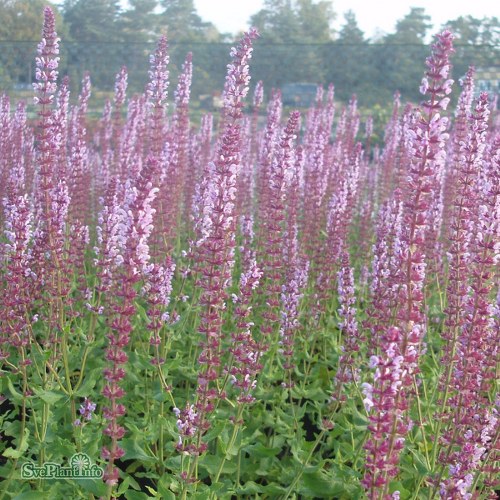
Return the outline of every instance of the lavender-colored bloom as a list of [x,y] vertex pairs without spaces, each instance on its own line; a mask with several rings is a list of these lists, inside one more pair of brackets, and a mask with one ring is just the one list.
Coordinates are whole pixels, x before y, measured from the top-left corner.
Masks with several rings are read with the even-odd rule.
[[252,28],[243,36],[237,48],[232,48],[230,54],[232,61],[227,67],[228,69],[223,92],[224,110],[226,116],[230,116],[234,119],[241,119],[241,112],[243,105],[243,101],[249,90],[250,76],[248,64],[253,50],[252,45],[253,40],[258,37],[258,31]]
[[450,92],[453,81],[447,78],[450,67],[449,56],[452,51],[452,35],[447,30],[438,36],[431,55],[426,62],[427,70],[422,91],[430,98],[421,105],[427,113],[418,116],[412,127],[407,129],[407,143],[412,159],[409,169],[408,175],[405,223],[408,229],[405,239],[409,247],[417,246],[407,267],[407,280],[412,282],[413,295],[408,295],[408,321],[421,322],[421,292],[425,276],[425,242],[427,230],[429,226],[429,216],[433,201],[439,193],[436,186],[446,155],[444,146],[449,134],[445,133],[449,119],[440,116],[440,111],[446,109],[446,97]]
[[193,437],[198,430],[199,422],[199,418],[194,405],[190,404],[186,404],[185,408],[182,411],[175,407],[173,410],[177,418],[176,426],[179,432],[179,440],[177,445],[177,449],[184,452],[189,453],[192,451],[192,446],[188,444],[184,444],[184,439]]
[[128,75],[127,68],[123,65],[118,73],[117,72],[115,83],[115,87],[114,102],[115,108],[121,108],[125,102],[126,97],[126,93],[128,82]]
[[425,79],[425,91],[429,98],[422,106],[426,113],[418,114],[406,131],[408,151],[411,159],[408,169],[403,220],[403,230],[400,246],[401,264],[402,270],[399,280],[400,287],[397,307],[399,320],[402,324],[404,338],[402,355],[405,361],[406,372],[403,382],[405,386],[412,386],[412,375],[417,371],[418,359],[424,348],[423,341],[426,330],[426,324],[423,312],[424,288],[426,276],[426,241],[430,219],[430,214],[435,198],[439,194],[437,177],[446,156],[445,145],[448,136],[445,132],[448,122],[447,118],[441,116],[439,112],[447,107],[443,97],[449,94],[452,81],[447,79],[450,66],[448,57],[452,51],[452,36],[448,31],[444,31],[433,46],[431,55],[426,62],[428,68]]
[[343,385],[351,381],[359,379],[359,359],[357,354],[364,340],[358,325],[356,318],[356,300],[354,284],[354,270],[350,266],[349,255],[345,252],[342,256],[342,266],[337,275],[339,308],[338,313],[340,318],[339,327],[343,335],[342,355],[339,358],[339,367],[335,379],[337,384],[336,391],[340,392]]
[[[278,146],[278,142],[280,129],[279,125],[282,111],[281,93],[278,91],[274,91],[267,106],[267,123],[264,131],[259,150],[257,173],[256,171],[259,202],[259,219],[264,220],[268,215],[266,210],[269,204],[268,199],[269,180],[272,162],[275,151]],[[259,236],[259,240],[265,238],[265,235]]]
[[233,344],[230,351],[234,358],[233,364],[225,370],[230,374],[233,387],[237,389],[239,393],[237,398],[238,404],[247,404],[255,401],[252,392],[257,383],[257,375],[262,367],[260,360],[263,350],[263,346],[255,341],[251,333],[251,329],[254,325],[250,318],[252,308],[251,303],[252,296],[259,283],[262,273],[254,259],[248,262],[248,268],[243,272],[240,278],[240,293],[235,298],[236,307],[234,313],[237,320],[237,329],[231,336]]
[[371,358],[371,365],[375,367],[375,371],[372,384],[366,383],[362,384],[365,408],[369,413],[369,426],[370,436],[364,447],[367,451],[365,474],[362,483],[370,498],[377,498],[386,488],[391,478],[395,476],[398,471],[399,455],[404,446],[404,437],[408,431],[410,422],[405,420],[404,415],[407,405],[406,401],[402,392],[403,379],[407,371],[401,351],[402,334],[399,329],[392,327],[385,332],[384,339],[385,351],[381,356]]
[[89,100],[91,96],[91,80],[89,72],[85,72],[82,81],[81,88],[81,92],[78,98],[78,112],[81,119],[85,119],[84,118],[87,112],[88,104]]
[[[293,176],[295,163],[294,150],[294,144],[299,123],[300,113],[296,111],[290,114],[286,127],[282,134],[275,156],[270,166],[266,196],[261,202],[262,213],[262,233],[263,241],[262,264],[264,275],[263,293],[265,294],[267,310],[262,313],[265,320],[261,331],[266,335],[270,335],[275,330],[274,325],[279,325],[279,311],[282,297],[288,301],[289,314],[296,317],[294,303],[298,300],[296,294],[300,295],[297,281],[303,273],[299,270],[297,275],[291,278],[290,289],[286,290],[282,288],[285,281],[285,268],[283,260],[283,247],[289,249],[289,260],[290,272],[294,273],[293,269],[301,266],[296,259],[297,249],[287,248],[288,244],[292,245],[297,231],[296,227],[289,227],[288,242],[284,241],[284,222],[286,218],[285,203],[287,189]],[[288,329],[290,336],[293,329],[286,328],[281,330],[282,342],[287,341]],[[290,322],[290,328],[296,319],[288,315],[281,319]],[[285,356],[290,356],[290,345],[284,349],[289,353]]]
[[52,104],[54,99],[54,95],[57,89],[57,85],[59,57],[59,39],[55,30],[55,19],[54,14],[50,7],[44,7],[44,23],[42,33],[42,39],[37,48],[36,67],[35,76],[37,83],[32,84],[37,95],[35,98],[35,103],[44,106]]
[[[287,263],[286,279],[282,286],[281,303],[280,345],[282,354],[285,358],[285,362],[283,366],[285,370],[291,370],[294,366],[293,361],[295,337],[295,333],[299,327],[299,307],[308,278],[309,272],[309,262],[306,258],[301,258],[297,252],[288,257]],[[285,234],[285,237],[295,242],[295,248],[298,249],[297,236],[297,229],[295,228],[294,234],[290,235]]]
[[476,108],[476,112],[471,121],[471,129],[466,142],[462,142],[460,160],[457,170],[458,177],[451,219],[449,258],[450,263],[446,328],[442,335],[449,341],[445,346],[443,361],[445,365],[453,364],[457,361],[451,358],[451,354],[454,350],[463,321],[463,303],[468,294],[466,281],[470,268],[471,244],[474,237],[474,227],[475,213],[477,209],[479,176],[485,145],[487,125],[489,113],[486,94],[483,94]]
[[80,406],[79,411],[80,415],[86,420],[90,421],[92,419],[93,413],[96,409],[96,404],[92,402],[87,396],[84,400],[84,403]]
[[466,491],[467,475],[478,473],[484,466],[481,460],[470,460],[474,450],[485,449],[491,411],[491,403],[487,394],[495,384],[498,353],[498,328],[495,329],[494,310],[490,305],[489,295],[494,285],[494,269],[500,246],[500,213],[499,140],[494,141],[492,150],[496,152],[490,157],[486,147],[489,110],[487,94],[482,93],[477,101],[474,111],[467,121],[467,135],[460,147],[461,155],[457,170],[456,192],[451,216],[452,226],[450,233],[448,303],[446,310],[447,316],[443,336],[448,341],[445,346],[443,362],[447,367],[440,380],[441,392],[446,395],[446,407],[442,418],[446,426],[441,441],[447,452],[441,454],[440,460],[450,468],[450,477],[441,482],[441,488],[450,498],[459,491]]
[[[196,412],[200,421],[198,432],[204,433],[210,424],[208,418],[214,408],[214,401],[219,395],[218,390],[212,387],[213,381],[218,378],[218,369],[221,363],[220,356],[222,314],[225,307],[226,291],[231,282],[234,263],[236,220],[234,210],[238,174],[241,168],[240,146],[243,99],[247,95],[249,82],[248,63],[252,51],[251,44],[257,34],[255,30],[250,30],[241,40],[237,48],[231,51],[232,63],[229,65],[224,89],[223,132],[217,144],[215,156],[208,169],[208,179],[204,185],[202,194],[201,213],[203,220],[196,250],[199,269],[201,275],[200,284],[202,291],[200,302],[203,307],[199,331],[203,336],[198,362],[201,366],[198,376],[197,400],[195,404]],[[192,452],[199,453],[205,450],[207,444],[203,443]]]
[[168,65],[169,61],[167,36],[163,35],[159,39],[155,53],[150,56],[149,82],[146,91],[150,105],[155,108],[162,108],[166,104],[166,100],[168,95],[169,77]]
[[[164,323],[170,320],[170,316],[166,310],[170,302],[172,290],[172,282],[175,268],[175,264],[170,259],[163,265],[156,263],[149,266],[145,277],[145,284],[142,291],[145,296],[149,306],[147,313],[149,320],[147,327],[151,332],[150,344],[154,346],[161,344],[160,331]],[[158,352],[156,361],[159,362]]]
[[0,246],[0,262],[5,265],[4,279],[6,284],[3,296],[3,306],[0,310],[0,351],[3,357],[8,357],[8,346],[12,345],[16,348],[27,345],[29,340],[27,328],[27,322],[33,302],[33,280],[35,276],[33,270],[33,255],[30,247],[33,236],[33,217],[32,208],[27,195],[4,199],[4,235],[7,241]]
[[263,83],[262,81],[258,81],[255,87],[253,99],[253,104],[254,108],[258,108],[262,105],[263,99],[264,94]]
[[[365,382],[361,384],[362,390],[362,392],[365,397],[363,400],[363,403],[366,411],[369,413],[371,409],[374,405],[373,398],[373,388],[372,384]],[[374,368],[378,365],[378,361],[377,364],[372,364],[371,367]]]
[[189,105],[190,95],[190,90],[192,78],[192,53],[188,53],[185,61],[182,67],[182,71],[179,77],[179,81],[175,92],[174,93],[176,106],[177,108]]
[[55,117],[56,113],[53,109],[54,97],[57,90],[58,67],[59,59],[59,39],[55,30],[55,18],[51,9],[47,6],[44,10],[44,23],[42,31],[42,41],[38,44],[36,63],[36,76],[37,83],[33,83],[36,96],[35,101],[39,109],[38,113],[40,118],[39,124],[37,153],[39,164],[37,175],[37,182],[36,203],[37,209],[44,215],[40,217],[47,226],[47,233],[50,234],[50,197],[49,192],[53,187],[53,177],[56,170],[57,152],[60,148],[60,142]]

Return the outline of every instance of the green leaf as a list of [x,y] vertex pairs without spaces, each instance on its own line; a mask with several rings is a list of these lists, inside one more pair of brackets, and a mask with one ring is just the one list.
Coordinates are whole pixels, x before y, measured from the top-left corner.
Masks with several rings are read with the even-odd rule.
[[256,444],[247,446],[243,449],[250,454],[250,456],[257,458],[268,457],[273,457],[279,454],[281,447],[277,447],[269,448],[260,443]]
[[136,351],[132,351],[130,354],[129,359],[130,366],[134,366],[134,369],[138,370],[140,369],[148,371],[154,370],[154,368],[150,361],[150,357]]
[[51,449],[54,455],[59,455],[63,457],[70,457],[76,452],[76,448],[74,444],[70,441],[66,439],[61,438],[60,436],[56,436],[53,441]]
[[147,485],[145,485],[146,488],[151,495],[156,498],[161,498],[161,497],[158,492],[151,487]]
[[15,389],[11,379],[7,376],[7,383],[9,391],[11,394],[15,402],[20,402],[24,399],[23,398],[22,394],[20,393]]
[[175,500],[176,498],[175,494],[171,491],[162,483],[162,479],[161,478],[158,484],[158,492],[163,500]]
[[304,473],[301,482],[300,492],[305,495],[315,496],[321,498],[333,498],[346,491],[343,484],[333,480],[332,477],[321,471],[317,471],[313,473]]
[[55,392],[53,391],[39,391],[41,390],[34,389],[35,394],[46,403],[50,405],[53,405],[58,401],[64,396],[64,394]]
[[241,433],[238,433],[237,437],[236,437],[235,441],[230,448],[228,447],[229,443],[225,442],[221,435],[218,438],[218,444],[222,453],[222,454],[226,456],[226,460],[230,460],[237,455],[241,447]]
[[427,466],[425,462],[425,458],[419,453],[412,450],[411,450],[414,460],[414,464],[419,474],[425,475],[429,475],[430,471]]
[[356,429],[361,430],[365,430],[369,422],[368,417],[364,414],[359,411],[356,407],[353,407],[353,423]]
[[3,452],[3,456],[8,457],[6,458],[18,459],[23,455],[23,451],[9,447]]
[[283,487],[275,483],[271,483],[261,488],[263,492],[263,493],[271,495],[282,495],[286,493],[286,489]]
[[13,498],[13,500],[43,500],[48,498],[47,496],[40,492],[32,491],[27,491],[22,493],[21,493]]
[[126,438],[122,440],[121,445],[125,452],[124,460],[139,460],[144,463],[156,463],[156,458],[148,454],[141,446],[138,441],[134,436],[130,438]]
[[125,494],[125,498],[128,500],[147,500],[155,497],[151,497],[144,493],[132,490],[128,490]]
[[79,388],[74,394],[81,397],[89,396],[96,385],[98,379],[101,378],[102,373],[100,369],[95,369],[87,372],[84,380]]
[[247,494],[258,494],[263,492],[264,491],[263,486],[256,483],[252,481],[247,481],[244,485],[240,487],[235,490],[238,495]]
[[389,491],[392,495],[395,491],[399,491],[401,500],[405,500],[408,499],[412,496],[410,491],[407,490],[400,481],[396,481],[398,482],[391,482],[390,484]]
[[220,435],[227,426],[227,423],[223,422],[218,422],[207,432],[204,438],[204,439],[207,443],[209,442]]
[[158,483],[158,491],[163,494],[167,499],[172,491],[175,494],[179,493],[181,489],[181,485],[177,479],[174,476],[165,474],[160,479]]
[[122,495],[127,491],[130,484],[130,478],[128,475],[121,483],[117,491],[117,496],[121,496]]
[[[210,475],[216,474],[221,464],[222,458],[218,456],[206,455],[199,462],[200,466],[204,467]],[[228,474],[236,472],[237,468],[236,464],[233,463],[226,460],[223,466],[222,472]]]
[[97,497],[104,497],[106,494],[107,488],[105,484],[102,480],[94,479],[73,479],[72,481],[79,485],[81,489],[92,494]]
[[[24,436],[21,443],[21,446],[16,449],[10,447],[4,450],[3,455],[8,458],[17,459],[23,456],[23,455],[29,446],[28,437],[29,439],[30,431],[27,427],[24,430]],[[15,441],[18,442],[18,440]]]

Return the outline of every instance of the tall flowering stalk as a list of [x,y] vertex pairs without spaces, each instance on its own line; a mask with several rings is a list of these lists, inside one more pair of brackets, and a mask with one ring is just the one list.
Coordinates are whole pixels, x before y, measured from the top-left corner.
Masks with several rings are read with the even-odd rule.
[[[400,278],[397,314],[396,319],[401,326],[390,328],[382,339],[382,351],[391,357],[383,340],[387,335],[397,333],[400,338],[390,344],[391,354],[394,350],[391,346],[396,345],[404,370],[400,377],[400,382],[394,388],[394,399],[387,405],[383,415],[389,426],[384,428],[384,446],[371,446],[372,440],[380,440],[379,428],[371,427],[371,438],[365,447],[373,458],[373,469],[368,468],[367,479],[364,483],[373,498],[384,498],[388,490],[390,477],[394,475],[394,467],[377,466],[388,461],[397,461],[408,426],[399,424],[401,412],[405,411],[408,391],[413,390],[414,377],[418,371],[418,359],[424,348],[423,341],[426,330],[426,322],[423,309],[426,260],[426,238],[429,221],[429,214],[436,192],[436,176],[445,159],[445,142],[448,136],[445,132],[448,121],[439,114],[448,106],[452,82],[448,77],[450,67],[449,56],[452,51],[452,34],[445,31],[438,35],[430,56],[426,61],[427,68],[420,90],[430,98],[422,104],[423,111],[418,116],[412,127],[407,130],[411,159],[408,170],[403,217],[403,232],[401,240],[401,258],[402,270]],[[375,380],[374,387],[382,397],[385,389],[381,382]]]
[[[220,395],[215,387],[221,367],[221,357],[223,353],[222,334],[223,313],[227,296],[227,288],[231,283],[231,275],[234,264],[235,238],[236,223],[234,215],[234,207],[237,181],[241,164],[240,149],[242,110],[249,86],[250,77],[248,63],[251,57],[253,40],[257,37],[257,32],[253,29],[244,35],[238,46],[231,51],[232,61],[229,65],[224,90],[224,130],[218,142],[214,159],[209,168],[210,176],[202,194],[202,222],[199,230],[201,237],[197,242],[198,264],[201,275],[199,282],[202,292],[200,303],[203,309],[201,315],[199,330],[203,337],[198,363],[200,367],[198,375],[198,386],[194,405],[187,404],[184,414],[180,412],[180,428],[185,429],[184,423],[190,422],[192,445],[182,443],[181,448],[198,457],[207,447],[202,438],[210,425],[209,418]],[[191,479],[196,468],[197,460],[195,457],[185,475],[187,479]],[[185,485],[183,496],[188,492]]]
[[144,96],[133,96],[130,101],[126,120],[121,130],[119,154],[117,160],[120,176],[125,183],[128,178],[134,179],[138,176],[145,162],[144,153],[143,151],[145,142],[144,136],[146,124],[146,109]]
[[487,124],[489,113],[487,103],[488,97],[483,93],[474,114],[471,130],[466,142],[462,142],[460,160],[457,170],[457,189],[451,216],[451,225],[449,255],[449,273],[445,329],[442,336],[446,341],[442,362],[447,367],[441,389],[444,393],[445,401],[453,370],[453,365],[458,361],[456,349],[458,340],[464,321],[463,310],[466,299],[468,295],[467,282],[470,275],[470,267],[472,254],[474,215],[478,205],[478,184],[486,138]]
[[167,100],[169,83],[169,76],[168,65],[170,60],[167,37],[163,34],[158,41],[155,52],[150,57],[149,81],[146,87],[147,103],[150,109],[149,116],[149,126],[151,131],[149,135],[149,153],[160,162],[161,177],[160,191],[155,203],[155,217],[153,233],[153,253],[158,253],[160,248],[163,248],[163,234],[167,229],[168,223],[165,216],[168,194],[167,178],[168,162],[169,155],[166,154],[166,148],[170,147],[170,143],[165,141]]
[[4,277],[6,282],[4,306],[1,311],[0,318],[2,334],[0,338],[0,357],[2,362],[10,357],[9,345],[16,348],[27,347],[29,343],[30,325],[27,321],[32,305],[32,297],[33,277],[31,247],[33,232],[33,215],[28,196],[24,195],[18,195],[4,200],[5,227],[4,232],[7,242],[3,243],[1,249],[1,261],[6,263],[7,272]]
[[373,384],[363,382],[362,389],[365,397],[363,401],[370,420],[368,427],[370,432],[368,440],[364,446],[366,450],[365,473],[362,483],[370,500],[396,498],[387,494],[387,486],[390,479],[396,476],[399,470],[399,456],[404,446],[406,435],[410,427],[404,415],[409,405],[401,390],[406,372],[405,362],[401,350],[403,342],[403,336],[401,330],[396,327],[389,327],[383,337],[384,350],[380,356],[371,356],[370,361],[370,367],[375,369]]
[[[0,178],[3,180],[7,178],[8,170],[8,160],[10,155],[11,143],[11,105],[9,97],[4,94],[0,96]],[[0,191],[0,198],[3,198],[5,194],[3,182]]]
[[287,240],[284,260],[287,265],[287,269],[285,273],[285,280],[282,286],[281,299],[281,305],[280,340],[279,342],[284,360],[283,367],[286,374],[286,381],[282,384],[290,389],[293,386],[292,379],[292,371],[295,365],[293,359],[295,352],[295,336],[299,326],[299,308],[303,293],[307,283],[309,271],[309,261],[303,256],[299,255],[298,230],[296,226],[289,228],[285,235]]
[[304,231],[305,250],[310,255],[317,253],[317,247],[315,243],[319,238],[321,226],[323,219],[322,215],[324,208],[324,198],[327,193],[327,189],[329,177],[328,175],[327,150],[331,130],[327,128],[328,124],[323,119],[320,107],[318,107],[309,117],[306,129],[304,154],[306,167],[304,176],[305,192],[307,192],[307,196],[304,201],[304,222],[303,220]]
[[[232,389],[228,392],[236,392],[236,414],[230,418],[234,426],[227,447],[228,451],[233,448],[241,427],[244,423],[243,418],[244,409],[255,401],[253,392],[257,385],[257,377],[262,368],[261,357],[266,347],[262,342],[257,342],[252,335],[251,331],[254,324],[251,320],[252,311],[251,300],[255,290],[259,285],[259,281],[262,276],[262,272],[258,267],[254,257],[248,263],[248,268],[245,269],[240,278],[240,294],[232,296],[235,303],[234,313],[236,320],[236,329],[231,335],[232,346],[229,350],[231,356],[224,371],[229,379]],[[224,465],[227,459],[227,454],[222,459],[213,481],[218,482],[223,470]],[[211,498],[215,498],[215,494]]]
[[253,166],[257,160],[258,134],[258,122],[259,112],[262,106],[264,99],[264,89],[262,81],[258,81],[256,85],[254,90],[253,101],[253,108],[250,129],[251,146],[250,151],[250,162]]
[[190,165],[189,148],[189,138],[190,132],[189,113],[190,90],[192,78],[192,54],[188,53],[182,68],[177,87],[174,93],[175,97],[175,111],[169,131],[171,152],[162,189],[162,206],[164,222],[163,233],[162,237],[168,249],[172,246],[172,240],[178,231],[179,217],[183,201],[184,188]]
[[458,173],[460,168],[461,146],[462,142],[466,140],[468,131],[468,125],[467,123],[471,116],[471,112],[474,89],[474,77],[475,71],[474,67],[470,67],[464,79],[460,81],[462,88],[458,101],[455,113],[455,120],[451,138],[452,146],[452,161],[447,162],[445,174],[444,205],[444,211],[443,215],[444,223],[444,228],[448,228],[446,236],[454,229],[450,225],[454,200],[458,187],[457,183],[459,179]]
[[[201,120],[200,129],[197,135],[197,146],[192,153],[193,158],[192,167],[190,171],[192,184],[189,190],[190,196],[186,195],[186,204],[191,211],[190,218],[194,235],[190,241],[190,245],[195,246],[194,240],[202,239],[201,229],[202,225],[203,200],[205,192],[209,183],[210,175],[210,160],[212,156],[211,144],[213,133],[213,116],[209,114],[203,116]],[[189,183],[185,186],[189,188]]]
[[[30,395],[28,369],[32,362],[30,347],[33,341],[32,323],[37,321],[31,315],[33,304],[35,276],[32,269],[33,265],[32,253],[30,248],[33,235],[33,212],[28,196],[24,195],[11,193],[11,197],[4,198],[4,235],[6,240],[0,247],[0,262],[5,264],[5,274],[1,276],[4,287],[3,306],[0,310],[0,370],[4,375],[6,366],[21,377],[22,401],[19,416],[21,427],[18,447],[21,451],[24,445],[26,424],[29,404],[26,398]],[[17,362],[10,359],[14,351],[18,351]]]
[[[59,56],[59,39],[55,30],[55,19],[51,8],[45,8],[42,40],[38,45],[36,61],[36,76],[37,83],[33,84],[35,95],[34,101],[38,108],[38,132],[35,145],[38,170],[36,171],[34,201],[35,207],[35,227],[33,252],[34,264],[33,268],[38,280],[40,298],[44,299],[51,305],[43,309],[42,315],[47,313],[46,322],[48,326],[46,342],[57,344],[66,340],[66,332],[61,340],[60,334],[64,330],[66,309],[69,304],[66,300],[71,288],[66,228],[70,198],[66,178],[65,168],[60,169],[57,165],[61,157],[61,152],[66,146],[62,143],[63,131],[67,130],[67,90],[62,89],[61,94],[56,102]],[[55,348],[54,360],[58,355]]]
[[119,401],[126,395],[120,384],[126,375],[124,366],[129,358],[126,351],[133,330],[132,317],[136,311],[134,301],[137,295],[134,285],[139,282],[143,274],[152,270],[149,266],[150,257],[148,240],[151,234],[154,211],[152,204],[158,190],[152,183],[157,171],[157,161],[153,158],[149,158],[139,177],[125,186],[125,190],[122,210],[110,209],[107,223],[108,243],[109,247],[104,258],[112,258],[120,267],[119,272],[114,273],[112,282],[114,295],[111,305],[113,313],[107,336],[108,344],[105,355],[108,365],[104,372],[106,383],[102,393],[109,401],[108,406],[104,407],[103,414],[108,423],[103,432],[110,438],[110,444],[102,447],[101,456],[107,463],[104,478],[108,486],[108,493],[111,493],[113,486],[118,483],[119,471],[114,462],[125,454],[119,443],[125,434],[125,429],[118,421],[125,413],[127,408]]
[[343,179],[335,189],[328,204],[328,210],[326,216],[326,237],[323,245],[319,245],[315,253],[318,273],[316,280],[316,285],[319,302],[319,312],[324,312],[331,293],[336,287],[335,283],[336,273],[340,267],[341,256],[345,249],[350,224],[354,215],[354,210],[358,193],[360,166],[362,159],[361,143],[354,148],[352,155],[345,155],[340,164],[343,168]]
[[436,176],[445,159],[445,142],[449,136],[445,133],[448,122],[447,117],[441,117],[440,111],[446,110],[453,81],[447,78],[450,69],[449,56],[452,51],[452,38],[451,32],[445,31],[438,36],[431,56],[426,60],[427,70],[420,89],[424,95],[428,95],[429,99],[422,104],[423,112],[418,117],[413,127],[408,130],[409,147],[412,155],[405,195],[404,225],[406,229],[403,237],[405,246],[404,253],[406,306],[400,311],[400,318],[407,323],[407,329],[411,331],[411,325],[417,325],[423,335],[423,312],[421,308],[423,299],[423,289],[425,277],[425,241],[432,201],[436,194]]
[[167,36],[163,35],[159,39],[155,53],[150,56],[150,61],[149,80],[146,91],[148,99],[148,104],[151,109],[151,120],[150,153],[157,159],[163,150],[162,139],[164,132],[165,109],[167,105],[166,100],[168,95],[169,77],[168,66],[169,60]]
[[68,149],[69,149],[68,168],[69,185],[71,200],[70,214],[72,222],[78,221],[83,222],[88,222],[91,216],[91,207],[89,202],[91,198],[91,179],[89,149],[87,133],[86,114],[91,92],[91,83],[89,74],[85,74],[82,83],[82,89],[79,96],[78,105],[72,109]]
[[[257,375],[262,367],[260,359],[265,346],[254,339],[251,331],[254,324],[251,320],[252,311],[251,300],[262,276],[262,272],[253,258],[248,262],[248,266],[240,277],[240,291],[238,296],[232,297],[235,303],[236,331],[231,334],[233,346],[228,350],[232,355],[232,359],[227,370],[232,385],[238,393],[237,402],[240,405],[252,403],[255,399],[252,394],[257,384]],[[237,413],[241,416],[241,411]]]
[[47,6],[44,10],[44,23],[42,33],[42,41],[38,44],[36,62],[36,71],[35,75],[37,82],[33,84],[35,95],[34,102],[38,107],[39,124],[38,145],[37,149],[39,167],[37,193],[37,203],[41,212],[40,218],[45,221],[49,226],[47,230],[50,234],[50,192],[53,186],[53,180],[55,153],[57,147],[54,126],[54,113],[53,108],[57,85],[59,57],[59,39],[55,30],[55,18],[51,9]]
[[128,83],[128,74],[126,66],[122,66],[120,70],[116,75],[115,80],[115,89],[113,101],[113,110],[111,115],[112,125],[111,141],[113,153],[113,158],[114,162],[111,166],[112,172],[115,175],[120,174],[119,167],[117,163],[121,155],[121,150],[122,116],[122,109],[125,103]]
[[390,324],[392,319],[391,311],[396,307],[401,270],[401,247],[403,206],[400,192],[396,192],[394,198],[385,202],[379,211],[376,229],[376,239],[372,249],[373,256],[370,274],[371,278],[369,294],[371,305],[368,309],[368,318],[364,325],[371,331],[368,347],[369,355],[379,354],[382,343],[380,336]]
[[[440,455],[441,462],[449,466],[450,477],[441,484],[441,489],[454,492],[459,484],[465,492],[472,485],[468,479],[473,477],[481,467],[482,460],[492,443],[484,438],[485,427],[491,415],[490,391],[494,386],[498,361],[498,335],[494,326],[494,309],[488,297],[493,287],[494,267],[498,263],[500,254],[500,186],[498,140],[489,166],[482,160],[485,147],[485,134],[489,112],[487,93],[481,93],[467,139],[462,145],[461,170],[467,169],[472,173],[482,173],[476,180],[475,191],[478,191],[477,207],[476,236],[459,255],[466,261],[467,266],[464,283],[460,283],[462,292],[450,297],[452,305],[459,299],[462,306],[458,318],[455,308],[451,309],[451,324],[457,333],[451,338],[453,357],[449,354],[449,362],[455,367],[446,370],[446,383],[450,384],[450,395],[446,386],[444,396],[452,415],[446,415],[449,424],[444,435],[445,450]],[[464,205],[459,192],[458,207]],[[467,223],[467,214],[462,214],[463,220]],[[470,288],[465,288],[469,277]],[[477,172],[482,167],[486,172]],[[463,271],[463,264],[457,271]],[[471,461],[471,453],[475,458]]]
[[301,253],[298,232],[298,205],[300,176],[303,169],[299,150],[295,150],[295,158],[290,170],[286,199],[286,214],[282,257],[284,265],[284,280],[282,286],[281,297],[280,348],[283,360],[283,367],[285,371],[285,376],[282,385],[289,388],[293,387],[292,376],[294,365],[294,358],[296,347],[296,334],[300,326],[299,319],[300,312],[299,308],[309,276],[309,260]]
[[394,96],[393,105],[393,109],[391,117],[385,128],[384,135],[384,147],[380,158],[381,170],[379,178],[379,185],[378,189],[379,203],[382,203],[387,200],[393,188],[393,183],[394,171],[396,167],[398,151],[401,140],[402,130],[401,120],[399,115],[401,106],[400,95],[397,91]]
[[[272,349],[276,349],[277,339],[273,339],[272,335],[277,333],[280,318],[282,286],[284,282],[284,269],[282,256],[284,241],[284,222],[286,217],[285,206],[286,193],[292,176],[295,158],[293,145],[298,128],[300,113],[296,111],[291,113],[285,129],[280,140],[277,153],[272,162],[269,174],[269,184],[266,189],[265,210],[266,215],[261,222],[264,238],[262,242],[262,265],[264,276],[262,290],[265,302],[265,309],[262,313],[264,320],[261,330],[264,336],[271,336],[267,341]],[[289,234],[288,238],[293,238],[293,234]]]
[[[282,111],[281,93],[275,90],[267,106],[267,122],[260,145],[259,158],[257,173],[257,191],[259,206],[259,220],[265,220],[267,215],[265,207],[268,207],[269,187],[269,181],[272,163],[279,140],[279,127]],[[259,233],[259,241],[265,241],[265,235],[262,229]]]
[[356,318],[356,301],[354,277],[354,270],[350,265],[349,255],[344,252],[341,259],[342,264],[337,276],[338,288],[338,296],[339,306],[338,313],[340,318],[339,327],[342,334],[341,349],[342,354],[339,357],[337,373],[335,377],[335,387],[333,397],[334,400],[338,400],[345,401],[346,397],[343,393],[350,382],[358,381],[360,377],[359,371],[360,357],[359,351],[364,339]]

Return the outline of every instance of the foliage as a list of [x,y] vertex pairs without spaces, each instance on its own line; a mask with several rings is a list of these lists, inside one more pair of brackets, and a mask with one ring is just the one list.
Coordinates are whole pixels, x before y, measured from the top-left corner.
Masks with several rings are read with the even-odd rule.
[[[500,299],[497,276],[500,246],[500,148],[498,117],[486,92],[474,99],[474,70],[470,68],[459,92],[450,76],[454,36],[447,30],[436,36],[422,76],[410,84],[420,88],[422,105],[404,104],[396,92],[390,115],[381,108],[362,125],[356,96],[345,105],[335,102],[334,88],[318,87],[314,104],[306,111],[284,112],[279,91],[272,93],[263,113],[263,84],[257,84],[251,108],[248,104],[258,33],[252,28],[219,64],[226,70],[219,115],[203,114],[198,126],[191,122],[190,98],[193,67],[190,53],[177,66],[174,80],[167,36],[162,36],[150,57],[144,93],[130,94],[128,68],[120,67],[99,121],[89,117],[90,79],[87,75],[73,105],[67,78],[60,79],[60,45],[54,12],[47,6],[35,63],[34,103],[37,120],[28,120],[25,103],[14,106],[7,95],[0,97],[0,282],[2,289],[0,315],[0,454],[0,498],[165,498],[275,498],[404,499],[496,497],[499,459],[498,390]],[[22,477],[24,467],[65,466],[74,460],[73,475],[92,464],[103,470],[100,478]],[[363,38],[350,14],[342,36]],[[452,93],[459,93],[456,110],[449,110]],[[387,120],[374,128],[373,117]]]

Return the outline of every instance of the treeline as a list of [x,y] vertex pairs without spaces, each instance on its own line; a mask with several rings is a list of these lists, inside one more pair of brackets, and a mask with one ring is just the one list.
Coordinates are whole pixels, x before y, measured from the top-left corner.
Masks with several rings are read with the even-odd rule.
[[[256,82],[263,79],[266,88],[279,87],[288,82],[334,83],[338,99],[347,101],[353,93],[363,96],[360,104],[368,106],[390,102],[397,89],[405,100],[419,100],[414,82],[421,75],[432,21],[423,8],[411,8],[409,13],[396,23],[394,32],[369,39],[359,27],[353,11],[346,12],[341,29],[335,32],[332,27],[335,16],[329,1],[297,0],[266,0],[263,8],[248,19],[250,24],[258,28],[262,37],[256,42],[252,70]],[[171,75],[175,79],[187,52],[192,52],[196,70],[193,76],[193,96],[210,95],[221,89],[227,50],[238,34],[220,33],[212,23],[204,21],[197,13],[193,0],[129,0],[129,8],[123,9],[118,0],[65,0],[57,9],[59,31],[64,41],[62,47],[62,74],[68,74],[72,85],[77,85],[85,71],[90,71],[94,89],[112,89],[113,75],[123,64],[129,68],[130,89],[142,91],[147,78],[147,56],[160,35],[167,32],[170,45]],[[40,30],[40,12],[48,2],[44,0],[0,0],[0,90],[29,86],[33,78],[33,55]],[[467,16],[451,20],[444,25],[456,35],[453,77],[457,79],[464,75],[470,63],[480,68],[497,64],[500,56],[500,20],[494,16],[479,19]]]

